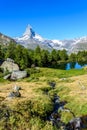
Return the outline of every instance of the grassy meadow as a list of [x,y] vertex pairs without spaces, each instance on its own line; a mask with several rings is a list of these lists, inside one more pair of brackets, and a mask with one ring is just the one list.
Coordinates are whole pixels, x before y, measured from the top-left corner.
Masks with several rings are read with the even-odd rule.
[[[56,130],[56,129],[52,124],[52,123],[47,120],[48,115],[50,115],[53,110],[53,104],[52,99],[54,94],[56,93],[60,96],[60,100],[62,101],[66,101],[66,103],[64,107],[69,109],[74,113],[75,117],[87,116],[87,70],[83,69],[77,70],[73,69],[69,70],[62,70],[47,68],[40,68],[40,72],[36,73],[31,73],[30,77],[28,77],[22,80],[14,81],[16,82],[11,81],[7,81],[0,78],[0,109],[1,113],[0,118],[0,130]],[[21,87],[20,94],[21,92],[21,97],[17,98],[8,98],[9,93],[12,91],[15,84]],[[65,124],[73,118],[72,114],[68,112],[60,111],[61,117],[61,119]],[[50,81],[55,81],[56,83],[56,88],[52,90],[48,83]],[[4,115],[9,112],[8,118],[7,119]],[[48,95],[45,94],[46,91],[48,91]]]

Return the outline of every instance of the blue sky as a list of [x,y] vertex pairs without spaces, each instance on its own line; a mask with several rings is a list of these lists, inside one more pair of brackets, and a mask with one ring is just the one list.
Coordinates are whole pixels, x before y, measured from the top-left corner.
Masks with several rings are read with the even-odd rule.
[[0,0],[0,32],[12,37],[21,36],[25,30],[27,24],[30,24],[35,31],[43,37],[45,38],[52,39],[70,39],[82,36],[87,36],[87,0]]

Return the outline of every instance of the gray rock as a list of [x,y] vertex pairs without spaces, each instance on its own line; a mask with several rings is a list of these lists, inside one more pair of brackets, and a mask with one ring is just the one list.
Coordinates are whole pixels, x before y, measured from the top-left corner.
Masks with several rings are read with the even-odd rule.
[[20,70],[19,69],[19,66],[13,62],[15,61],[9,58],[7,58],[7,60],[2,63],[1,68],[3,68],[5,73],[5,71],[11,72]]
[[8,59],[5,61],[12,62],[14,63],[14,60],[10,58],[6,58]]
[[79,118],[75,118],[69,122],[70,124],[74,126],[75,130],[80,130],[81,126],[81,119]]
[[15,92],[10,92],[8,96],[8,97],[12,98],[17,97],[21,97],[21,95],[19,91]]
[[49,85],[53,88],[55,88],[56,84],[55,82],[48,82]]
[[5,80],[10,78],[11,74],[9,74],[3,77]]
[[81,119],[80,118],[76,118],[76,123],[75,127],[76,129],[81,127]]
[[25,71],[14,71],[13,73],[12,71],[11,78],[9,79],[14,80],[21,79],[27,77],[27,72]]
[[15,91],[17,91],[21,90],[21,87],[20,87],[16,85],[13,87],[14,92]]
[[8,96],[8,97],[12,98],[15,97],[14,92],[10,92]]
[[15,97],[21,97],[21,95],[19,91],[15,91],[17,92],[14,92]]
[[61,105],[58,110],[59,111],[63,111],[64,109]]

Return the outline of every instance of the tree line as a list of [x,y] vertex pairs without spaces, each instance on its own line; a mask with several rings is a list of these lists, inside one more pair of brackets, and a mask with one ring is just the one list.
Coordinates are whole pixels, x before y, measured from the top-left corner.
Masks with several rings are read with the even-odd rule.
[[41,49],[38,45],[35,50],[31,50],[23,47],[22,45],[13,43],[14,42],[12,42],[7,45],[9,46],[4,47],[0,45],[0,59],[3,60],[4,60],[9,57],[10,58],[14,60],[19,66],[21,70],[25,69],[29,67],[33,64],[36,66],[43,67],[57,67],[58,64],[62,62],[66,62],[71,61],[69,62],[83,61],[87,61],[87,51],[80,51],[76,54],[74,53],[70,53],[72,54],[68,55],[66,50],[65,49],[63,50],[57,50],[53,49],[50,53],[48,50]]

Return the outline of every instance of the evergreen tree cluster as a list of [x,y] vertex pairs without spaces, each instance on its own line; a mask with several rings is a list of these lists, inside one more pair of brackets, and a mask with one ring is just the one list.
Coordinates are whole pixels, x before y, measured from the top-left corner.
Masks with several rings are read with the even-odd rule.
[[23,47],[22,45],[13,43],[12,41],[11,43],[7,44],[9,45],[5,47],[1,46],[0,47],[0,60],[4,60],[9,57],[10,58],[14,60],[16,64],[17,63],[18,64],[21,70],[25,69],[29,67],[31,67],[32,64],[36,65],[34,66],[45,67],[57,67],[58,63],[61,62],[65,62],[69,61],[73,62],[78,61],[87,61],[87,51],[83,51],[76,53],[78,54],[73,53],[69,55],[68,55],[66,50],[57,50],[53,49],[50,53],[48,50],[45,50],[41,49],[38,45],[37,48],[35,50],[31,50]]

